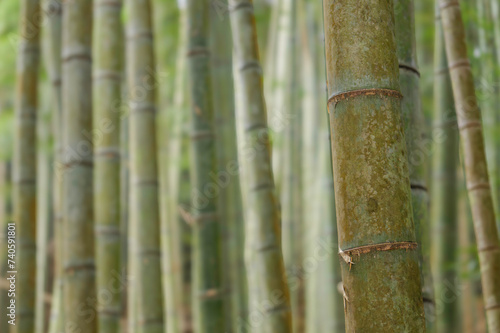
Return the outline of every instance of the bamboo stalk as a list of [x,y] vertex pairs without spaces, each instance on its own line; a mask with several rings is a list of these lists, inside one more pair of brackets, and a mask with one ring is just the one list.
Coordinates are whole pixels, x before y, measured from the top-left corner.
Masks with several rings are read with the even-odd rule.
[[244,129],[243,139],[245,146],[241,161],[244,172],[245,182],[249,189],[245,197],[245,208],[249,212],[245,230],[245,258],[248,277],[249,303],[249,321],[245,324],[248,331],[255,332],[274,333],[291,332],[292,328],[289,292],[286,283],[284,264],[281,248],[280,211],[273,178],[266,110],[263,93],[263,86],[252,0],[234,0],[230,2],[233,39],[236,54],[235,58],[238,68],[238,86],[241,90],[241,116]]
[[120,194],[120,114],[114,105],[121,100],[121,90],[123,66],[123,42],[121,16],[122,0],[115,0],[111,3],[107,0],[94,0],[94,6],[95,26],[93,40],[94,59],[93,76],[93,127],[92,136],[94,148],[94,194],[96,251],[97,265],[96,286],[98,298],[97,309],[99,332],[106,333],[119,332],[122,310],[121,293],[123,286],[118,282],[119,287],[112,286],[122,272],[121,263]]
[[127,68],[128,90],[130,110],[129,137],[130,165],[130,188],[129,207],[130,211],[129,234],[129,262],[134,281],[129,284],[129,296],[131,301],[128,312],[135,316],[137,331],[147,333],[164,332],[160,253],[160,222],[158,202],[158,184],[156,126],[156,105],[155,94],[159,79],[155,70],[152,27],[152,9],[150,0],[127,0],[127,11],[130,15],[126,28],[127,40]]
[[419,263],[422,276],[422,293],[426,318],[427,332],[434,332],[435,311],[434,292],[430,267],[430,245],[429,214],[428,210],[429,196],[426,176],[427,158],[424,145],[425,132],[423,115],[421,109],[419,80],[421,75],[418,68],[415,29],[415,13],[413,0],[395,0],[395,24],[397,50],[399,65],[399,79],[401,91],[403,96],[401,104],[403,124],[408,155],[413,217],[419,249]]
[[[10,182],[10,163],[7,161],[0,161],[0,219],[1,223],[0,236],[0,278],[2,282],[7,282],[8,260],[10,259],[8,256],[8,223],[11,222],[10,199],[11,193]],[[0,285],[0,306],[5,310],[10,304],[10,299],[8,296],[8,288],[4,288]],[[11,326],[8,322],[9,317],[5,316],[0,322],[0,331],[8,333]]]
[[15,105],[16,128],[14,132],[13,183],[13,219],[17,226],[17,242],[16,265],[15,270],[21,272],[17,277],[17,283],[16,305],[17,313],[15,330],[19,333],[28,332],[33,332],[35,327],[35,287],[36,265],[36,235],[37,199],[36,174],[37,170],[36,133],[38,98],[39,43],[40,15],[40,5],[39,0],[23,0],[21,4],[20,24],[19,28],[20,40],[18,47],[18,64],[16,68],[17,81]]
[[[238,321],[247,321],[247,284],[244,263],[244,224],[239,173],[229,173],[229,166],[235,164],[239,165],[238,158],[236,134],[234,89],[233,82],[232,40],[230,22],[212,8],[210,12],[210,41],[214,114],[215,118],[215,127],[218,134],[216,138],[217,164],[217,179],[220,183],[220,192],[218,198],[218,207],[220,219],[223,251],[225,264],[224,275],[224,286],[227,291],[225,303],[227,327],[225,332],[241,332],[238,327]],[[221,6],[228,7],[227,0],[221,0]]]
[[457,175],[459,140],[450,78],[447,63],[440,17],[437,9],[435,34],[434,97],[434,133],[433,138],[435,149],[433,160],[433,185],[431,195],[431,221],[434,235],[432,244],[434,283],[436,301],[441,303],[442,310],[436,313],[436,321],[435,326],[437,332],[460,332],[459,307],[459,300],[449,301],[448,293],[455,293],[459,286],[457,282],[457,266],[459,250],[458,238],[458,196]]
[[396,48],[393,1],[379,0],[368,3],[350,0],[324,2],[327,76],[332,143],[333,169],[338,228],[345,306],[346,332],[377,331],[401,331],[424,332],[425,326],[415,228],[412,216],[410,185],[405,143],[401,121],[400,93]]
[[191,155],[192,203],[191,212],[193,219],[193,301],[195,332],[223,332],[225,327],[224,296],[222,270],[222,255],[217,196],[221,193],[217,181],[212,178],[216,171],[216,150],[213,101],[211,81],[211,74],[208,39],[209,33],[209,3],[203,0],[190,0],[188,4],[188,60],[189,86],[191,102]]
[[[92,129],[91,52],[91,36],[88,29],[92,27],[92,3],[88,0],[76,0],[63,3],[62,32],[62,98],[62,109],[64,113],[63,126],[63,199],[63,268],[64,272],[63,303],[65,314],[64,331],[78,329],[84,332],[97,332],[97,323],[93,307],[96,294],[95,285],[94,234],[93,209],[93,149],[90,135]],[[82,311],[91,313],[82,316]]]
[[467,49],[465,41],[465,31],[461,15],[459,3],[455,1],[439,0],[447,57],[449,65],[458,123],[463,148],[467,187],[471,205],[480,260],[483,294],[487,316],[488,327],[490,331],[500,331],[500,250],[491,190],[488,173],[486,158],[481,116],[477,103],[473,78],[467,54]]

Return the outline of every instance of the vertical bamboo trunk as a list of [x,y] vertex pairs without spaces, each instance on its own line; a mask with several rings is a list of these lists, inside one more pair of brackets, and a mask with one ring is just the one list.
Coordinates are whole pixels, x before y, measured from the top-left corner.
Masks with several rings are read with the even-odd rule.
[[440,16],[437,10],[436,15],[435,35],[434,96],[434,123],[433,140],[435,149],[433,157],[432,172],[433,183],[431,195],[432,203],[430,216],[434,235],[432,245],[433,260],[432,261],[434,282],[435,298],[439,305],[440,311],[436,313],[436,321],[435,326],[437,332],[460,332],[459,303],[458,299],[450,299],[449,293],[455,293],[459,286],[457,282],[457,268],[459,249],[458,238],[458,195],[459,189],[457,185],[458,148],[458,133],[451,84],[446,57]]
[[337,287],[341,281],[340,268],[336,252],[338,248],[333,179],[330,153],[329,148],[330,143],[326,107],[324,44],[320,32],[322,20],[322,9],[320,3],[308,2],[303,10],[306,14],[306,26],[307,32],[305,40],[307,49],[303,62],[304,76],[303,82],[305,91],[304,102],[304,128],[303,165],[305,176],[303,196],[310,218],[304,226],[304,233],[309,237],[304,249],[306,257],[303,262],[306,287],[305,313],[306,317],[306,332],[311,333],[343,332],[345,328],[342,297]]
[[95,26],[93,44],[94,57],[93,76],[93,126],[92,137],[94,148],[94,189],[95,229],[97,268],[96,282],[98,326],[99,332],[106,333],[119,332],[121,311],[121,291],[123,287],[119,277],[122,273],[121,266],[120,194],[120,114],[114,105],[121,99],[121,90],[123,66],[123,35],[121,20],[122,0],[94,0],[94,8]]
[[[53,274],[51,255],[55,252],[51,248],[51,243],[53,240],[53,200],[52,191],[53,175],[52,171],[53,163],[53,156],[51,144],[52,139],[51,114],[54,109],[52,103],[48,103],[51,107],[47,107],[47,102],[48,98],[42,98],[42,106],[38,123],[37,134],[38,143],[37,174],[37,209],[37,266],[35,308],[35,332],[40,333],[46,332],[49,320],[50,308],[50,303],[47,298],[52,294],[52,288]],[[52,87],[45,82],[39,89],[43,92],[48,92]],[[43,94],[47,97],[51,94]]]
[[[241,196],[239,173],[229,173],[230,165],[238,164],[238,158],[236,134],[234,90],[233,81],[232,40],[230,24],[229,20],[219,16],[212,8],[210,18],[210,24],[212,79],[215,126],[218,135],[216,136],[217,170],[216,182],[220,188],[218,199],[218,213],[222,228],[221,232],[225,266],[224,273],[224,286],[227,294],[225,303],[227,327],[225,332],[241,332],[238,328],[238,321],[247,321],[247,293],[246,276],[244,264],[244,225]],[[227,0],[222,0],[221,4],[227,7]]]
[[245,230],[245,255],[248,280],[249,310],[249,319],[245,324],[246,329],[251,332],[276,333],[292,332],[291,311],[281,246],[281,233],[279,203],[276,193],[273,177],[267,117],[263,91],[262,72],[260,64],[252,0],[234,0],[230,2],[231,14],[231,21],[238,73],[238,86],[241,90],[241,115],[244,128],[244,151],[242,155],[242,167],[244,171],[245,182],[249,189],[245,197],[245,207],[249,212]]
[[209,33],[209,3],[203,0],[189,0],[188,5],[188,60],[189,86],[191,102],[191,145],[192,213],[194,226],[193,253],[193,302],[196,332],[223,332],[225,324],[224,307],[223,301],[224,293],[222,282],[222,258],[219,222],[220,218],[217,213],[217,198],[220,192],[217,177],[213,178],[216,171],[216,149],[210,63],[208,39]]
[[427,332],[434,332],[435,310],[434,293],[430,268],[430,238],[428,206],[429,202],[429,197],[425,171],[427,164],[424,142],[425,132],[423,115],[421,109],[419,81],[420,75],[417,63],[417,57],[415,27],[415,13],[413,0],[395,0],[395,25],[400,84],[401,92],[403,96],[401,103],[402,115],[409,165],[413,219],[415,224],[417,240],[419,247],[419,263],[422,276],[422,293],[426,318]]
[[[121,149],[120,156],[120,216],[121,250],[121,275],[127,277],[124,288],[122,290],[121,308],[122,312],[121,315],[120,332],[124,333],[128,333],[128,323],[127,310],[129,298],[128,294],[130,277],[129,276],[128,256],[129,226],[129,212],[128,208],[129,198],[129,151],[128,147],[129,131],[129,116],[122,116],[120,127],[120,145]],[[126,85],[122,83],[122,91],[126,89]],[[126,102],[122,100],[122,105]]]
[[489,181],[481,119],[481,113],[477,104],[474,82],[467,54],[467,49],[465,41],[465,31],[461,15],[459,3],[455,1],[439,0],[447,57],[449,65],[458,123],[463,148],[467,187],[472,210],[480,262],[482,286],[488,325],[489,330],[493,332],[500,330],[500,251],[498,233],[496,225],[491,188]]
[[301,95],[299,83],[299,60],[298,53],[299,49],[298,10],[298,0],[290,0],[288,10],[281,14],[289,17],[290,29],[287,33],[286,50],[286,55],[283,61],[286,80],[282,81],[283,89],[283,96],[278,105],[287,112],[282,138],[281,171],[283,175],[281,187],[283,249],[284,259],[291,299],[293,329],[294,333],[302,333],[304,329],[304,312],[303,301],[304,293],[302,264],[303,254],[303,246],[302,242],[303,234],[302,226],[301,165],[302,160],[301,151],[301,114],[300,109]]
[[[8,260],[10,259],[8,256],[8,243],[7,239],[8,235],[8,223],[11,222],[10,201],[10,163],[6,161],[1,161],[0,164],[0,237],[0,278],[2,283],[6,282],[8,267]],[[8,296],[8,289],[2,284],[0,287],[0,305],[4,310],[10,305],[10,299]],[[4,316],[0,321],[0,331],[8,333],[11,326],[7,321],[11,318]]]
[[[498,84],[500,80],[500,75],[498,69],[492,71],[493,83],[487,87],[489,94],[489,103],[494,105],[485,116],[485,120],[490,124],[489,131],[485,132],[488,162],[489,172],[491,179],[493,200],[496,211],[496,217],[497,229],[500,229],[500,114],[495,106],[498,105],[500,88]],[[490,27],[493,23],[494,31],[494,41],[496,60],[496,67],[500,62],[500,4],[495,0],[491,0],[488,14],[492,15],[488,22]]]
[[97,323],[94,309],[95,291],[94,228],[93,211],[93,151],[91,133],[92,128],[91,51],[92,1],[87,0],[76,0],[63,3],[62,36],[62,109],[64,113],[63,138],[64,149],[63,156],[63,221],[64,229],[63,258],[64,282],[63,293],[65,317],[64,331],[78,329],[84,332],[97,332]]
[[62,66],[61,55],[62,31],[62,5],[60,1],[44,0],[43,5],[46,20],[45,30],[47,35],[45,49],[46,58],[45,63],[52,87],[53,104],[52,121],[53,143],[54,148],[53,183],[53,195],[54,239],[53,243],[54,259],[54,270],[53,289],[50,319],[48,331],[51,333],[59,333],[64,331],[63,283],[63,244],[64,240],[63,236],[62,186],[63,170],[63,147],[62,138],[63,132],[62,127],[63,121],[61,103],[61,70]]
[[160,252],[160,227],[158,197],[157,157],[156,134],[156,106],[155,93],[158,83],[155,71],[152,28],[152,8],[149,0],[127,0],[127,8],[130,15],[127,25],[127,72],[130,113],[129,131],[130,169],[130,229],[129,258],[132,263],[130,267],[134,280],[130,285],[129,296],[133,301],[133,307],[129,307],[129,313],[133,312],[137,320],[137,331],[147,333],[164,332],[163,315]]
[[334,1],[324,1],[327,76],[332,142],[332,148],[339,244],[341,259],[347,332],[381,331],[402,332],[425,332],[425,324],[414,222],[412,217],[410,184],[405,142],[401,121],[400,92],[396,48],[393,0],[377,0],[369,3],[352,0]]
[[170,117],[165,116],[163,120],[157,123],[157,127],[169,128],[168,134],[158,129],[158,135],[163,137],[160,142],[160,156],[161,216],[162,254],[163,276],[166,330],[174,333],[183,331],[183,319],[185,311],[182,303],[186,297],[182,291],[182,253],[181,249],[182,239],[181,227],[179,217],[179,194],[182,156],[181,152],[182,136],[182,130],[185,125],[187,116],[186,79],[186,44],[187,40],[186,17],[186,12],[184,8],[179,8],[179,34],[175,67],[176,74],[174,86],[175,88],[172,107],[169,111]]
[[39,0],[24,0],[21,4],[20,29],[20,41],[18,47],[18,64],[16,68],[17,82],[16,92],[14,146],[13,171],[13,219],[17,226],[16,245],[17,250],[15,264],[15,270],[21,273],[16,276],[17,283],[16,305],[17,313],[15,331],[19,333],[34,331],[35,317],[35,287],[36,265],[36,172],[37,168],[36,157],[36,130],[38,95],[39,41],[39,32],[40,24],[39,20],[40,10]]

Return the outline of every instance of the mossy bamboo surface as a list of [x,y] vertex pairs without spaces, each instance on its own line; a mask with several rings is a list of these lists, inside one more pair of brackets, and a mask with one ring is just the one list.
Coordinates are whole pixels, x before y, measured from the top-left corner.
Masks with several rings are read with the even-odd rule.
[[458,300],[450,301],[441,301],[449,299],[448,294],[458,289],[457,280],[458,276],[457,269],[459,249],[458,222],[458,215],[459,191],[457,175],[459,152],[458,132],[450,78],[447,63],[440,17],[438,8],[436,14],[435,38],[434,93],[434,125],[433,142],[435,147],[432,164],[432,175],[433,183],[431,195],[431,212],[430,216],[433,231],[432,252],[433,256],[432,260],[433,278],[436,299],[441,302],[442,310],[436,313],[435,326],[437,332],[460,332],[459,304]]
[[193,305],[195,332],[223,332],[225,327],[224,298],[222,268],[222,260],[220,226],[220,217],[217,209],[220,186],[213,175],[217,171],[215,129],[210,62],[210,54],[208,41],[209,31],[209,3],[203,0],[189,0],[188,5],[188,71],[191,106],[191,178],[192,182],[191,209],[193,221]]
[[378,0],[367,3],[354,0],[324,1],[327,76],[332,143],[333,169],[339,243],[345,304],[346,332],[376,332],[380,331],[403,332],[425,332],[425,323],[416,238],[411,206],[411,196],[408,163],[401,119],[400,94],[396,48],[393,0]]
[[121,100],[121,91],[123,67],[123,32],[121,20],[122,0],[94,0],[94,17],[95,23],[93,41],[93,57],[94,61],[93,72],[93,127],[92,138],[94,146],[94,208],[97,269],[96,280],[96,288],[98,297],[97,310],[99,332],[106,333],[119,332],[122,302],[121,297],[122,285],[118,281],[118,289],[113,284],[121,273],[121,262],[120,194],[120,113],[116,108],[116,103]]
[[[185,297],[182,288],[182,238],[179,214],[179,193],[182,155],[181,148],[183,129],[187,122],[188,108],[186,94],[187,89],[186,56],[187,44],[186,13],[185,9],[180,9],[179,18],[179,36],[177,46],[177,57],[175,63],[175,77],[173,102],[161,121],[157,122],[158,134],[160,142],[159,146],[161,199],[161,216],[162,254],[165,312],[166,332],[183,332],[183,319],[185,311],[183,304]],[[169,128],[168,133],[162,128]]]
[[457,120],[462,144],[467,186],[472,213],[480,262],[482,286],[489,331],[495,332],[500,330],[500,249],[491,189],[488,173],[481,117],[481,112],[477,104],[474,81],[467,55],[467,48],[465,40],[465,30],[461,14],[460,6],[457,1],[439,0],[447,56],[451,78],[457,116]]
[[53,143],[54,148],[53,185],[53,198],[52,202],[53,206],[54,228],[53,246],[54,252],[54,275],[52,293],[51,311],[48,331],[51,333],[59,333],[64,331],[63,282],[63,277],[64,273],[62,261],[63,261],[63,227],[62,194],[63,189],[62,185],[63,171],[63,145],[62,140],[63,132],[62,127],[63,121],[62,117],[61,96],[61,74],[62,64],[61,59],[62,27],[62,4],[60,1],[44,0],[43,5],[46,23],[45,28],[46,37],[44,46],[46,57],[45,64],[52,87],[53,104],[52,121]]
[[260,63],[252,1],[246,0],[234,0],[230,2],[231,14],[231,22],[235,52],[235,60],[238,70],[238,86],[241,90],[241,114],[244,131],[243,136],[245,150],[242,154],[241,163],[249,190],[245,197],[245,207],[249,212],[245,230],[245,255],[248,281],[249,309],[249,320],[245,327],[251,332],[276,333],[292,332],[291,311],[281,246],[281,233],[279,203],[275,189],[272,168],[266,109],[263,92],[262,71]]
[[92,15],[92,2],[88,0],[63,1],[62,32],[62,86],[63,134],[63,207],[63,257],[64,283],[63,287],[64,331],[77,329],[89,333],[97,331],[97,323],[92,302],[88,303],[88,299],[95,299],[95,288],[94,229],[93,202],[93,149],[90,135],[92,128],[92,106],[91,73],[92,68],[91,43]]
[[427,332],[434,332],[435,311],[434,294],[430,265],[430,245],[429,196],[426,175],[427,159],[424,143],[426,129],[421,108],[419,83],[420,75],[417,62],[415,27],[415,13],[413,0],[394,0],[395,11],[397,55],[398,54],[400,86],[403,97],[401,103],[403,126],[408,156],[412,204],[413,219],[415,224],[417,240],[419,247],[419,263],[422,276],[422,293],[426,318]]
[[[221,185],[218,201],[218,208],[220,221],[225,266],[224,273],[226,296],[225,304],[227,325],[225,332],[243,332],[238,327],[238,321],[246,321],[248,304],[247,299],[247,286],[244,262],[244,224],[239,172],[234,174],[229,172],[229,167],[235,164],[239,165],[237,147],[235,115],[234,87],[233,82],[232,39],[230,23],[227,17],[220,17],[216,10],[212,8],[210,18],[210,44],[211,56],[213,97],[216,135],[217,167],[217,179]],[[227,0],[222,0],[220,5],[227,7]]]
[[38,75],[40,52],[39,42],[40,14],[40,0],[26,0],[21,2],[19,33],[18,56],[16,71],[15,123],[14,138],[13,177],[13,219],[16,224],[17,251],[16,256],[17,285],[16,302],[16,324],[14,328],[17,333],[33,332],[35,321],[35,288],[36,266],[36,220],[37,216],[36,197],[37,188],[36,179],[37,166],[36,139],[37,112],[38,104]]
[[132,301],[128,312],[137,318],[137,331],[147,333],[158,333],[164,331],[163,310],[163,296],[161,279],[160,246],[160,222],[158,200],[158,181],[157,158],[156,129],[156,106],[155,93],[158,81],[155,69],[153,46],[152,21],[152,9],[150,0],[126,0],[127,10],[130,16],[126,26],[127,52],[127,69],[128,91],[130,111],[129,128],[130,172],[129,259],[131,263],[130,268],[134,281],[129,286],[129,296]]

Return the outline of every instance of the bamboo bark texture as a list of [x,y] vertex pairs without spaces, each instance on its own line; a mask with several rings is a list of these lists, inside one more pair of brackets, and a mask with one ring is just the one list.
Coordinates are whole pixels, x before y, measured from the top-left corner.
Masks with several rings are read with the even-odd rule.
[[158,181],[157,158],[156,129],[156,98],[155,94],[158,81],[155,66],[153,47],[152,20],[152,9],[150,0],[126,0],[127,10],[130,15],[126,28],[127,68],[128,91],[130,112],[129,129],[130,171],[130,195],[129,258],[131,262],[130,269],[134,280],[129,286],[129,296],[134,301],[129,309],[129,315],[133,314],[137,320],[136,325],[138,332],[151,333],[159,333],[164,331],[163,316],[163,308],[160,257],[160,222],[158,200]]
[[[95,269],[94,248],[93,191],[92,181],[93,173],[93,149],[91,139],[88,135],[92,130],[91,47],[92,15],[92,2],[88,0],[76,0],[63,3],[62,34],[62,107],[64,116],[63,127],[63,223],[64,227],[63,264],[64,275],[63,306],[65,313],[64,331],[79,329],[84,332],[97,332],[97,325],[93,311],[93,302],[87,301],[95,299]],[[82,315],[82,311],[91,312],[86,316]]]
[[350,0],[334,1],[324,1],[326,55],[329,111],[331,124],[333,168],[340,254],[341,258],[346,324],[346,332],[375,332],[379,331],[408,332],[425,332],[425,324],[414,222],[412,217],[410,184],[405,142],[401,120],[400,92],[396,48],[393,0],[378,0],[369,2]]
[[242,105],[241,114],[244,130],[242,137],[245,149],[241,163],[249,190],[245,198],[245,207],[249,212],[245,230],[245,255],[248,280],[249,310],[249,319],[246,324],[247,331],[269,333],[292,333],[290,301],[281,249],[281,233],[279,203],[277,196],[273,177],[266,107],[263,92],[262,71],[260,62],[252,0],[234,0],[229,3],[231,9],[231,22],[236,61],[238,86],[241,90]]
[[459,130],[462,143],[467,187],[473,218],[481,270],[481,277],[488,327],[491,332],[500,331],[500,249],[491,189],[489,180],[480,110],[477,103],[474,83],[469,61],[467,57],[467,48],[465,40],[465,30],[458,1],[440,0],[439,2],[447,56],[451,79]]
[[[449,292],[458,288],[457,281],[458,277],[457,268],[459,248],[458,219],[458,212],[459,192],[457,175],[459,156],[459,141],[450,77],[446,57],[439,9],[437,9],[435,30],[434,101],[434,127],[433,140],[435,147],[432,164],[432,173],[433,185],[431,195],[431,222],[433,231],[432,252],[433,256],[432,261],[434,289],[437,300],[446,299]],[[443,309],[436,313],[436,321],[435,326],[437,332],[460,332],[459,303],[456,299],[450,302],[442,302]]]
[[[122,0],[94,0],[94,9],[95,24],[93,40],[93,57],[94,61],[93,72],[93,126],[92,137],[94,148],[94,195],[96,254],[97,262],[96,288],[98,297],[97,302],[98,327],[100,332],[105,333],[119,332],[121,312],[121,292],[123,288],[121,282],[115,283],[122,273],[121,266],[120,200],[120,113],[115,104],[121,101],[121,91],[123,67],[123,32],[121,20]],[[117,288],[113,283],[118,284]]]
[[40,18],[40,0],[26,0],[21,2],[19,33],[18,56],[16,71],[15,119],[14,142],[14,148],[12,181],[13,185],[13,219],[17,227],[16,243],[17,252],[14,270],[21,272],[17,277],[17,321],[14,329],[16,333],[33,332],[35,325],[35,288],[36,266],[36,232],[37,204],[36,195],[37,191],[36,176],[37,171],[36,132],[38,101],[38,75],[40,52],[39,42]]

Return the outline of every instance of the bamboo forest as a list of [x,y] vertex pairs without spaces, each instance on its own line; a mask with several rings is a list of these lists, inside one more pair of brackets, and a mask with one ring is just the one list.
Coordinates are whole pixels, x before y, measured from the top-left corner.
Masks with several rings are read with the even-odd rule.
[[0,333],[500,333],[500,0],[0,0]]

